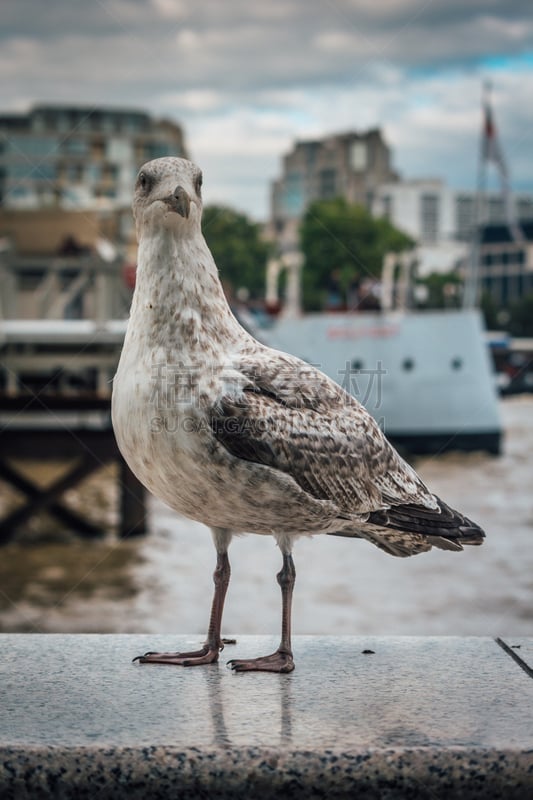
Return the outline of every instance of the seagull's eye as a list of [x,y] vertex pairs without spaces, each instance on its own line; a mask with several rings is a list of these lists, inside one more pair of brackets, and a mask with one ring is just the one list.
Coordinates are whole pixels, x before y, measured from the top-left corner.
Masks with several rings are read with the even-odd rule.
[[198,196],[202,195],[201,194],[201,190],[203,182],[203,178],[202,173],[200,173],[196,176],[195,183],[195,189]]
[[138,181],[137,182],[142,191],[146,191],[149,189],[150,185],[150,180],[148,176],[145,172],[141,172],[138,177]]

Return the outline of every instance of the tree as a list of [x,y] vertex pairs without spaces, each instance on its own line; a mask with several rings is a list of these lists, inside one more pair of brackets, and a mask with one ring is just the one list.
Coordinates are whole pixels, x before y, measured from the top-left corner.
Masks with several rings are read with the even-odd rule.
[[302,283],[304,307],[309,310],[324,308],[328,286],[333,277],[338,283],[341,292],[345,297],[351,286],[366,278],[380,276],[384,257],[388,251],[398,252],[412,247],[413,241],[405,234],[397,229],[385,218],[376,219],[362,206],[351,204],[341,197],[333,200],[315,201],[309,207],[303,219],[300,231],[302,250],[305,258]]
[[488,330],[497,330],[500,326],[498,319],[498,307],[492,295],[486,291],[482,291],[480,302],[480,307],[484,318],[485,326]]
[[251,297],[264,296],[266,265],[269,249],[269,245],[260,238],[260,226],[252,222],[244,215],[228,207],[212,205],[204,207],[202,227],[206,241],[220,270],[221,279],[233,292],[244,286],[249,290]]
[[509,317],[508,330],[514,337],[529,337],[533,336],[533,292],[530,292],[516,302],[511,305],[509,309]]
[[427,293],[427,297],[421,305],[425,308],[434,309],[452,307],[459,307],[461,301],[462,279],[458,272],[454,271],[443,273],[434,272],[417,280],[417,285],[426,287]]
[[480,306],[484,316],[486,328],[490,330],[504,330],[516,337],[533,337],[533,291],[527,294],[509,305],[502,306],[497,304],[490,292],[484,291],[481,296]]

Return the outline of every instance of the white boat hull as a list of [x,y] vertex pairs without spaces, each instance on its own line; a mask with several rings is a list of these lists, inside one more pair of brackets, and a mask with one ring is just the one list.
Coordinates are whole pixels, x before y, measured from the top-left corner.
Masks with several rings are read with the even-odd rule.
[[380,424],[389,438],[415,452],[436,452],[451,449],[482,449],[499,454],[501,443],[501,421],[489,354],[484,342],[480,315],[477,310],[345,314],[327,313],[305,315],[297,319],[278,320],[266,337],[270,345],[298,356],[320,368],[361,401]]

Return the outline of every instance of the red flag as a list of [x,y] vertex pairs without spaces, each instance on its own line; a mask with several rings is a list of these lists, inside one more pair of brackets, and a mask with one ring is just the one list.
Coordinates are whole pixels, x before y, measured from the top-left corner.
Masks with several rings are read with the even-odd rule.
[[483,158],[487,161],[491,161],[498,167],[503,178],[506,180],[508,176],[507,167],[503,155],[497,134],[489,99],[484,100],[484,125],[483,148]]
[[517,220],[512,201],[510,181],[508,170],[497,133],[489,97],[490,85],[485,86],[485,97],[483,101],[484,117],[484,124],[482,144],[482,157],[484,161],[494,163],[500,173],[501,189],[505,205],[507,221],[512,238],[516,242],[524,241],[524,236]]

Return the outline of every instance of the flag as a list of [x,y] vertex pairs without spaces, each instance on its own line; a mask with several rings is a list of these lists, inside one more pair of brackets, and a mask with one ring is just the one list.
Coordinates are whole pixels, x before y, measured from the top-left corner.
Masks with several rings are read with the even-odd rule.
[[512,202],[509,174],[495,125],[493,113],[488,94],[489,90],[488,85],[483,103],[484,115],[484,126],[482,140],[482,158],[484,162],[491,162],[497,167],[500,177],[502,193],[505,205],[508,226],[513,240],[517,242],[524,242],[524,235],[517,221]]
[[508,183],[508,174],[507,167],[496,131],[491,105],[489,100],[485,98],[484,105],[484,131],[482,149],[483,157],[485,161],[492,162],[498,167],[502,181]]

